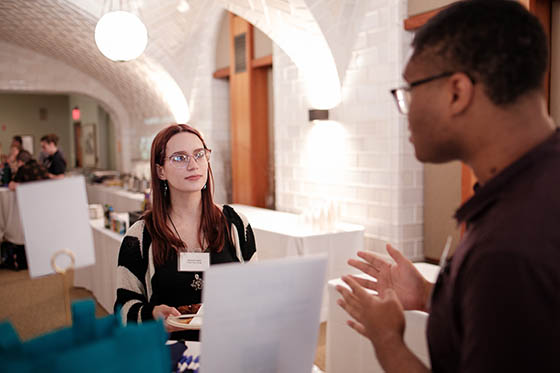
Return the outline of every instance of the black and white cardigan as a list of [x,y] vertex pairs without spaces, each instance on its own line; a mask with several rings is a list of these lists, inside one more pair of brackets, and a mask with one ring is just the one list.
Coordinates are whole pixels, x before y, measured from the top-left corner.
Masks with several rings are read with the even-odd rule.
[[[124,323],[131,322],[140,322],[153,319],[152,313],[153,309],[157,304],[153,304],[152,299],[153,293],[152,280],[157,270],[154,266],[152,248],[152,240],[143,220],[139,220],[130,227],[122,241],[119,253],[117,272],[117,296],[114,307],[115,314],[120,309],[121,316]],[[245,216],[237,212],[228,205],[223,205],[223,212],[230,226],[231,236],[237,261],[242,262],[253,261],[257,259],[255,241],[253,232]]]

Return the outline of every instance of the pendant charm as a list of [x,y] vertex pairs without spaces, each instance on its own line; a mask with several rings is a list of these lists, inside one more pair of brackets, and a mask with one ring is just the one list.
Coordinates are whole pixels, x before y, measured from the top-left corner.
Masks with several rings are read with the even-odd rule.
[[200,278],[199,274],[195,274],[195,277],[192,283],[191,282],[191,287],[192,287],[196,290],[202,290],[203,284],[203,280],[204,279]]

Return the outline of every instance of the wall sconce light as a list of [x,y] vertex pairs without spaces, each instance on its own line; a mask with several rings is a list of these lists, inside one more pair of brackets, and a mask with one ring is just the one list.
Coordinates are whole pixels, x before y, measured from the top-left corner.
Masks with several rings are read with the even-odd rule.
[[329,120],[329,111],[325,109],[310,109],[309,112],[309,121]]

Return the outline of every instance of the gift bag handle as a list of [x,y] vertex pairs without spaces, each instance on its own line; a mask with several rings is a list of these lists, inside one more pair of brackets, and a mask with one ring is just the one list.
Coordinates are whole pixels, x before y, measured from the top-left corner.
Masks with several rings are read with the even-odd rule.
[[75,345],[88,343],[95,338],[95,305],[93,300],[88,299],[86,300],[73,302],[71,307],[72,309],[72,319],[73,325],[72,330],[73,338]]

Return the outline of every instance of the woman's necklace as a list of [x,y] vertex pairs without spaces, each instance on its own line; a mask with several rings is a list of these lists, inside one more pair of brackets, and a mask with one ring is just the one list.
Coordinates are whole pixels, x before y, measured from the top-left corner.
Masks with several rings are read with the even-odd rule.
[[[170,215],[168,213],[168,217],[177,236],[181,241],[183,243],[183,247],[187,252],[188,250],[188,248],[185,241],[183,240],[178,231]],[[199,252],[203,251],[201,247],[200,249],[195,249],[191,250],[194,252],[201,251]]]
[[181,237],[170,215],[168,213],[168,217],[176,234],[183,244],[183,248],[186,249],[187,249],[187,246],[185,242]]

